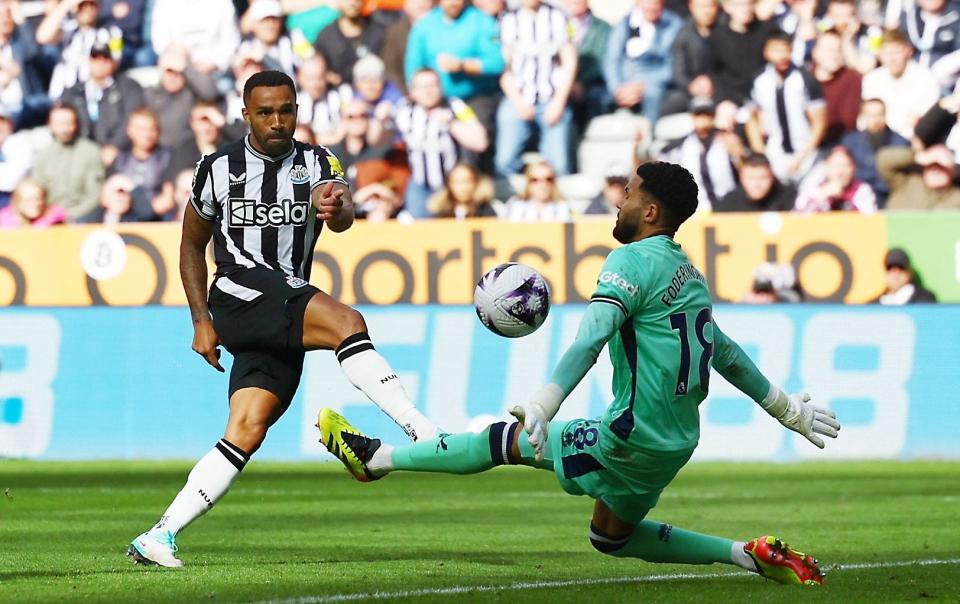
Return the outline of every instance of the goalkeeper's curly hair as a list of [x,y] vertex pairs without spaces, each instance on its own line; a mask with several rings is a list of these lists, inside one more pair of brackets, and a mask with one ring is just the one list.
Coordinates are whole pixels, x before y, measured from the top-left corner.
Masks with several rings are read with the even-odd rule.
[[698,202],[698,187],[692,174],[683,167],[677,164],[656,161],[641,164],[635,172],[641,178],[640,188],[653,197],[657,201],[663,215],[663,224],[675,232],[683,222],[693,215],[697,208]]

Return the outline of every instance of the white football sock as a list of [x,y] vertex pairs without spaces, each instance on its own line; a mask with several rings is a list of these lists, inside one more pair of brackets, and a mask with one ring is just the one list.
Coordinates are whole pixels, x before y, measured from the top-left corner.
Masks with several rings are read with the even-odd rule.
[[249,459],[246,453],[225,439],[221,439],[214,448],[198,461],[189,474],[185,485],[175,498],[159,521],[149,532],[168,531],[176,534],[194,520],[208,511],[226,493]]
[[353,385],[360,390],[385,413],[402,428],[412,441],[435,438],[438,428],[414,406],[405,392],[396,374],[386,361],[375,349],[367,333],[361,332],[347,338],[336,348],[336,355],[344,372]]
[[758,572],[757,567],[753,559],[744,549],[745,544],[744,542],[734,541],[731,547],[731,559],[734,564],[752,572]]
[[366,465],[368,470],[376,476],[381,476],[388,473],[394,469],[392,458],[393,447],[382,442],[380,447],[375,451]]

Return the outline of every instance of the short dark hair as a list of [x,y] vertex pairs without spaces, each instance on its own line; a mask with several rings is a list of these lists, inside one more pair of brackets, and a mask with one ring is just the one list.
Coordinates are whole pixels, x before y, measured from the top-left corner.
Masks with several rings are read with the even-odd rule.
[[782,42],[787,44],[792,45],[793,41],[793,36],[781,29],[774,29],[769,34],[766,39],[765,44],[768,44],[772,42]]
[[293,81],[290,76],[280,71],[272,70],[265,70],[256,73],[249,77],[244,85],[243,94],[243,100],[245,104],[249,101],[249,98],[253,90],[258,87],[273,87],[286,86],[290,88],[294,95],[296,95],[296,88]]
[[681,165],[665,162],[655,161],[641,164],[636,171],[637,176],[641,179],[640,188],[656,200],[665,218],[665,224],[675,230],[696,211],[698,204],[698,187],[692,174]]
[[749,153],[742,161],[741,166],[742,168],[749,167],[764,167],[770,169],[771,165],[768,159],[764,154],[758,153]]

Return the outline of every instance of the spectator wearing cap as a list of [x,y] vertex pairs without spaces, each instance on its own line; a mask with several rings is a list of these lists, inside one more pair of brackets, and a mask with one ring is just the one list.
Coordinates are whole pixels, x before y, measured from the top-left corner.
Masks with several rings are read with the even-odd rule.
[[31,179],[23,179],[13,192],[10,205],[0,209],[0,228],[9,228],[26,227],[41,228],[65,223],[67,217],[64,209],[56,205],[48,204],[46,189],[42,185]]
[[616,214],[626,198],[625,188],[629,180],[629,169],[624,164],[612,164],[606,169],[604,185],[600,193],[591,200],[584,211],[584,215],[605,215]]
[[556,184],[556,173],[551,165],[544,160],[528,163],[524,174],[526,181],[524,189],[520,194],[509,199],[506,203],[501,217],[511,222],[570,222],[572,218],[572,210],[559,191]]
[[813,60],[812,73],[822,88],[826,106],[826,131],[823,144],[827,146],[837,144],[845,133],[856,130],[857,120],[860,110],[862,76],[859,72],[846,66],[843,51],[842,38],[834,29],[819,34],[812,52]]
[[566,16],[560,9],[536,0],[523,0],[519,9],[507,12],[501,20],[501,42],[507,67],[501,79],[501,87],[504,94],[497,111],[495,164],[498,175],[518,174],[523,168],[521,156],[533,137],[539,136],[539,150],[559,174],[564,175],[571,171],[571,142],[572,112],[567,104],[577,71],[577,51],[571,42]]
[[708,39],[716,23],[719,10],[719,0],[689,0],[688,5],[690,15],[678,33],[672,49],[672,72],[669,92],[663,104],[661,113],[666,114],[682,113],[687,110],[691,99],[695,97],[712,98],[715,94],[713,83],[708,74],[709,59]]
[[584,132],[590,120],[608,111],[610,99],[603,73],[603,65],[610,29],[610,25],[604,20],[593,15],[586,0],[565,0],[564,5],[569,18],[569,26],[572,32],[572,42],[578,51],[578,66],[576,80],[571,95],[571,100],[575,123],[579,132]]
[[76,110],[70,105],[55,105],[49,113],[48,127],[53,139],[50,145],[39,150],[34,159],[31,177],[47,190],[49,201],[65,210],[69,221],[76,221],[96,208],[105,170],[100,158],[100,150],[97,144],[79,136],[79,126]]
[[123,42],[123,57],[121,62],[124,67],[142,67],[156,65],[157,57],[150,43],[144,36],[145,25],[148,21],[148,6],[152,7],[155,0],[100,0],[99,17],[100,26],[109,28],[116,27],[121,30]]
[[953,182],[956,171],[954,154],[944,145],[936,145],[915,154],[911,148],[884,148],[879,151],[877,157],[877,168],[880,176],[886,180],[890,188],[890,194],[885,207],[889,210],[929,210],[960,209],[960,189]]
[[[119,223],[140,222],[140,216],[134,211],[134,184],[126,174],[115,174],[106,179],[100,193],[99,205],[94,211],[77,221],[83,223],[101,223],[107,225],[114,225]],[[149,204],[142,196],[142,189],[138,194],[137,205]]]
[[337,5],[340,12],[339,18],[321,31],[315,43],[316,52],[323,55],[331,72],[339,78],[339,82],[349,82],[354,65],[358,59],[369,54],[380,54],[384,41],[386,30],[384,24],[362,15],[362,0],[337,0]]
[[21,127],[31,127],[43,122],[50,104],[41,74],[46,72],[43,53],[35,40],[35,34],[26,22],[18,24],[14,16],[14,6],[19,7],[19,3],[5,1],[0,4],[0,102],[11,115],[12,119]]
[[766,157],[759,154],[745,156],[739,169],[739,186],[722,198],[712,209],[717,212],[734,212],[791,211],[794,207],[798,191],[793,185],[781,183],[774,174]]
[[170,163],[171,155],[170,151],[159,146],[160,129],[159,120],[154,112],[145,107],[132,112],[127,125],[127,133],[131,143],[130,151],[122,151],[108,171],[112,174],[122,174],[128,177],[133,184],[133,195],[136,202],[132,210],[138,221],[153,221],[162,220],[172,209],[172,198],[165,198],[161,195],[164,176]]
[[264,69],[281,71],[293,77],[302,58],[295,52],[293,41],[284,31],[283,18],[284,14],[279,0],[254,0],[247,11],[253,33],[242,40],[237,50],[238,54],[250,53],[262,56]]
[[66,0],[54,5],[37,28],[36,39],[39,44],[47,46],[56,46],[56,51],[60,58],[53,71],[48,94],[52,99],[59,99],[65,89],[79,82],[84,83],[89,78],[89,61],[90,51],[94,44],[104,44],[109,48],[114,59],[118,61],[122,58],[123,44],[122,31],[117,26],[100,26],[98,16],[99,0]]
[[838,145],[831,149],[827,157],[812,170],[801,184],[796,204],[796,210],[803,213],[812,213],[836,211],[849,211],[870,214],[877,212],[876,197],[870,185],[856,178],[856,167],[855,162],[849,151],[842,146]]
[[909,40],[915,50],[918,63],[922,66],[931,70],[942,86],[949,89],[956,83],[957,74],[960,69],[960,12],[955,3],[945,0],[918,0],[904,4],[899,29]]
[[715,116],[716,107],[711,99],[698,97],[691,100],[689,109],[694,127],[691,134],[664,149],[663,154],[667,161],[679,164],[691,172],[698,186],[698,209],[709,210],[716,206],[719,200],[736,188],[737,182],[736,168],[744,154],[744,147],[738,136],[731,132],[717,130]]
[[404,73],[404,62],[409,36],[414,24],[427,14],[435,6],[435,0],[404,0],[402,16],[388,26],[385,32],[382,56],[385,64],[386,78],[402,92],[406,94],[406,81]]
[[746,124],[747,137],[754,152],[766,154],[778,179],[799,182],[817,160],[817,153],[826,133],[826,107],[821,86],[806,69],[795,67],[791,59],[791,37],[784,32],[778,31],[771,34],[764,47],[764,57],[768,64],[755,80],[750,97],[751,120]]
[[310,125],[318,144],[329,146],[338,143],[344,134],[339,127],[342,107],[345,102],[353,97],[353,89],[346,83],[334,86],[329,83],[326,59],[319,54],[304,60],[297,75],[299,90],[297,97],[298,107],[298,123]]
[[124,74],[118,74],[119,61],[115,59],[109,46],[98,42],[90,49],[89,66],[90,77],[85,83],[78,82],[63,92],[62,102],[75,108],[79,119],[81,135],[92,139],[101,146],[101,155],[105,166],[111,164],[121,149],[129,145],[125,126],[130,115],[145,104],[143,91],[139,84]]
[[8,108],[0,105],[0,207],[7,205],[10,199],[10,195],[19,183],[28,173],[31,167],[33,151],[27,133],[15,133],[14,112]]
[[355,97],[366,102],[371,109],[370,140],[376,142],[386,142],[391,134],[390,125],[395,108],[398,102],[404,98],[404,94],[385,77],[385,63],[375,55],[367,55],[356,62],[353,71],[352,78]]
[[152,109],[160,119],[161,146],[172,149],[191,137],[191,132],[182,127],[188,122],[192,106],[199,101],[213,101],[219,97],[215,79],[209,74],[199,72],[190,64],[188,51],[182,46],[170,45],[159,58],[158,63],[160,78],[158,85],[144,89],[146,106]]
[[653,124],[660,115],[661,105],[672,77],[672,46],[682,26],[682,19],[672,11],[664,10],[664,0],[636,0],[635,7],[618,23],[611,28],[604,61],[604,76],[616,106],[640,112]]
[[911,143],[888,127],[885,120],[885,103],[879,99],[869,99],[862,102],[858,121],[861,125],[860,129],[845,134],[841,140],[841,145],[848,149],[856,164],[856,178],[870,185],[877,197],[878,207],[884,208],[889,192],[889,185],[879,175],[876,164],[877,152],[884,147],[909,147]]
[[913,48],[903,33],[894,30],[884,33],[879,55],[881,65],[863,77],[862,94],[863,99],[879,99],[885,102],[887,122],[891,129],[908,140],[912,138],[914,126],[919,118],[938,101],[940,94],[940,85],[929,69],[912,60]]
[[885,290],[873,302],[885,305],[900,305],[920,303],[936,303],[937,299],[934,293],[923,286],[919,277],[913,269],[908,255],[902,248],[892,248],[886,253],[884,261],[885,273]]
[[199,72],[206,73],[223,73],[229,70],[240,40],[236,11],[232,0],[161,0],[154,3],[150,21],[151,40],[157,56],[162,55],[169,45],[178,44],[185,46],[190,54],[190,61]]
[[461,162],[454,166],[447,175],[444,187],[428,200],[428,209],[434,218],[453,218],[460,220],[471,218],[496,217],[503,204],[495,198],[495,189],[493,181],[489,176],[482,175],[474,166]]
[[488,131],[492,131],[499,98],[499,78],[504,69],[504,60],[499,39],[499,28],[495,19],[472,6],[465,0],[440,0],[439,5],[413,25],[408,41],[404,72],[409,88],[416,73],[423,69],[430,69],[439,75],[444,96],[461,99],[470,104],[480,121]]

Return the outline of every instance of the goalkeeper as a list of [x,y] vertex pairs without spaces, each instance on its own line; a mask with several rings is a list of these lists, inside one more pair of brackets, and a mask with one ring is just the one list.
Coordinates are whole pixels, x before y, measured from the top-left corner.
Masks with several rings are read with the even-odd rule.
[[[368,482],[393,471],[476,473],[504,464],[522,464],[554,471],[565,492],[596,499],[589,535],[592,546],[604,554],[656,562],[699,564],[723,563],[736,565],[782,583],[821,585],[824,578],[815,559],[792,549],[775,537],[766,536],[743,542],[688,531],[646,518],[664,489],[689,460],[699,440],[699,405],[707,395],[711,367],[784,425],[823,449],[823,436],[835,438],[840,427],[833,412],[812,406],[808,394],[787,395],[766,379],[738,345],[726,336],[713,320],[711,298],[703,277],[673,238],[679,226],[697,210],[697,187],[690,173],[678,165],[658,162],[640,165],[627,187],[612,235],[623,245],[608,255],[573,345],[564,353],[549,382],[526,404],[509,410],[518,422],[493,424],[480,433],[461,433],[396,448],[364,436],[332,410],[322,410],[318,422],[323,444],[342,461],[357,479]],[[550,422],[565,399],[594,364],[605,344],[612,359],[614,400],[600,419]]]

